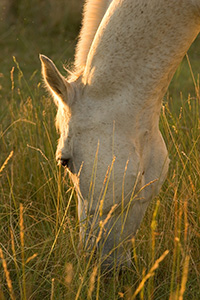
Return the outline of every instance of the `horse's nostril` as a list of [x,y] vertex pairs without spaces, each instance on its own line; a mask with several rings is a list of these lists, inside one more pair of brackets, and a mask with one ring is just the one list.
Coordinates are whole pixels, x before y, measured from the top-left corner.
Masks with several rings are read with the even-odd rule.
[[62,159],[61,157],[60,162],[63,167],[65,167],[69,165],[69,163],[70,159]]

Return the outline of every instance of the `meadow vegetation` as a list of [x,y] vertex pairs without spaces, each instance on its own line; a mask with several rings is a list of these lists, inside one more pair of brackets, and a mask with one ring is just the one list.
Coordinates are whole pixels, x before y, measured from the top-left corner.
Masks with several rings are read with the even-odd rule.
[[163,102],[161,114],[160,127],[167,145],[171,161],[168,176],[158,197],[153,200],[148,209],[139,231],[133,240],[132,264],[120,273],[115,269],[108,274],[101,274],[98,262],[95,256],[88,260],[86,253],[78,251],[77,201],[72,184],[64,177],[64,170],[56,165],[55,153],[58,136],[54,124],[56,109],[51,98],[44,90],[40,72],[39,52],[52,58],[61,70],[63,64],[71,65],[80,25],[82,0],[58,1],[50,0],[48,6],[46,1],[31,1],[19,0],[17,8],[12,2],[5,2],[0,15],[0,169],[0,299],[116,299],[165,300],[200,299],[200,146],[200,128],[199,113],[200,105],[199,83],[200,57],[200,37],[195,41],[176,73]]

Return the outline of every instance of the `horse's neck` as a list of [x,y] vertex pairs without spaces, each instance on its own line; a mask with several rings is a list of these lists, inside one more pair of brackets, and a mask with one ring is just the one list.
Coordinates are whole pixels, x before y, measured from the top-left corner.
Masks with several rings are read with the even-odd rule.
[[[177,67],[180,62],[200,30],[200,18],[191,1],[187,0],[173,0],[169,1],[163,0],[122,0],[112,2],[96,34],[88,56],[87,63],[83,77],[83,81],[88,87],[88,92],[97,93],[102,93],[102,98],[109,94],[115,94],[127,91],[127,97],[131,97],[135,104],[138,105],[154,100],[157,104],[165,93],[168,86]],[[122,95],[125,99],[126,94]]]

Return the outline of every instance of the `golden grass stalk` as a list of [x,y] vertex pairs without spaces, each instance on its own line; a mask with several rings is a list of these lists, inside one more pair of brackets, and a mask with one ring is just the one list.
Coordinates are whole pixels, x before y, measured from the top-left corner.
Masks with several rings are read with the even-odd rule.
[[[144,300],[144,286],[143,286],[140,292],[140,299],[143,300]],[[142,273],[142,278],[146,277],[145,276],[145,268],[143,268]]]
[[16,260],[16,252],[15,248],[14,237],[12,229],[10,228],[11,242],[11,246],[13,254],[13,257],[16,268],[17,270],[19,268]]
[[102,198],[101,202],[100,203],[99,212],[99,216],[102,216],[103,214],[103,206],[107,191],[109,182],[110,182],[110,178],[114,165],[116,157],[113,157],[112,161],[111,166],[108,166],[107,172],[104,180],[103,187],[105,186],[104,192]]
[[178,235],[178,208],[177,191],[177,186],[174,191],[174,196],[173,200],[174,204],[174,234],[175,238],[174,241],[173,258],[172,273],[171,278],[170,291],[170,295],[172,295],[174,290],[174,282],[176,267],[177,256],[178,250],[178,245],[177,241]]
[[30,121],[26,119],[18,118],[20,119],[18,119],[14,121],[0,134],[0,138],[2,138],[14,125],[20,122],[22,122],[30,124],[35,126],[37,124],[34,122]]
[[20,293],[22,294],[21,286],[20,275],[19,265],[18,265],[16,257],[17,257],[15,248],[14,235],[13,231],[10,227],[11,244],[12,254],[13,252],[13,258],[15,266],[17,276],[19,284]]
[[164,259],[169,252],[169,250],[166,250],[160,257],[160,258],[156,260],[154,264],[150,270],[144,277],[140,283],[138,287],[134,293],[131,299],[132,300],[136,299],[135,298],[142,289],[143,288],[145,283],[150,277],[154,276],[155,269],[156,270],[159,266],[160,262]]
[[23,212],[23,206],[21,202],[20,205],[20,234],[21,250],[22,266],[22,279],[23,295],[23,299],[25,300],[26,298],[26,286],[25,269],[25,262],[24,245],[24,229]]
[[11,88],[12,92],[12,100],[14,97],[13,98],[14,92],[14,73],[15,67],[12,67],[11,72],[10,70],[10,75],[12,86]]
[[128,166],[129,160],[127,160],[126,163],[123,177],[122,188],[122,196],[121,207],[122,215],[121,213],[122,225],[123,223],[123,219],[124,205],[125,198],[124,197],[124,191],[125,179]]
[[107,223],[111,217],[111,216],[113,212],[117,206],[117,204],[116,204],[112,206],[107,216],[104,221],[100,221],[100,230],[98,236],[96,240],[96,245],[97,245],[101,238],[103,231],[104,228]]
[[6,261],[4,257],[2,249],[0,247],[0,258],[1,258],[4,271],[6,278],[7,285],[9,290],[9,293],[11,300],[15,300],[17,298],[15,298],[13,289],[12,284],[10,277],[10,274],[8,270]]
[[14,152],[12,150],[9,155],[6,159],[4,163],[3,164],[0,169],[0,173],[2,173],[2,172],[8,163],[8,162],[11,158],[12,157]]
[[139,272],[138,259],[136,249],[135,241],[135,237],[134,237],[131,239],[132,243],[133,253],[133,257],[135,264],[136,269],[139,274]]
[[55,280],[56,279],[52,278],[51,292],[50,300],[53,300],[54,296],[54,286]]
[[73,277],[73,265],[70,263],[69,262],[66,266],[66,274],[65,281],[67,285],[70,285],[72,281]]
[[190,71],[192,77],[193,83],[195,87],[195,91],[198,99],[199,99],[199,89],[196,82],[192,68],[188,54],[186,52],[186,57]]
[[189,225],[188,218],[188,200],[186,197],[186,201],[185,199],[183,206],[184,206],[184,243],[186,247],[188,235],[188,229]]
[[186,288],[187,279],[188,275],[189,264],[189,260],[190,258],[188,254],[185,259],[183,270],[182,280],[181,283],[180,292],[178,300],[183,300],[183,296]]
[[89,210],[90,212],[93,203],[94,187],[95,189],[96,176],[97,170],[98,160],[99,144],[99,140],[98,143],[96,152],[93,166],[91,179],[90,181],[90,185],[89,189],[88,200],[89,198],[91,202]]
[[96,300],[99,300],[100,284],[101,280],[101,268],[98,269],[97,281],[96,296]]
[[92,273],[90,277],[90,283],[88,293],[88,299],[92,299],[92,294],[94,289],[95,281],[97,273],[98,268],[96,267],[98,266],[94,266],[93,272]]
[[36,257],[37,257],[38,253],[34,253],[33,255],[29,257],[26,261],[26,265],[28,263]]
[[56,234],[57,234],[59,226],[60,220],[60,206],[61,190],[61,180],[62,182],[61,175],[61,164],[59,164],[58,174],[57,189],[57,198],[56,213]]
[[[157,226],[157,218],[158,210],[160,205],[160,201],[158,199],[156,205],[153,215],[151,225],[151,245],[150,252],[152,264],[154,263],[155,259],[155,255],[156,241],[155,234]],[[153,299],[153,298],[154,280],[153,275],[148,282],[148,295],[149,299]]]
[[41,149],[34,147],[28,144],[27,143],[27,147],[34,150],[39,152],[42,156],[42,158],[43,156],[45,160],[48,161],[48,159],[42,151]]

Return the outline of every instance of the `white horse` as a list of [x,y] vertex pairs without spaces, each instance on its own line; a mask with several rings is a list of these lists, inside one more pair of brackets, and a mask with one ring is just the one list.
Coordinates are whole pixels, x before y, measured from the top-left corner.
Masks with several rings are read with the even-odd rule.
[[90,0],[86,2],[83,19],[83,24],[76,52],[74,69],[67,80],[61,75],[51,60],[41,54],[43,75],[47,86],[52,93],[58,108],[56,123],[60,133],[60,138],[57,150],[57,160],[67,167],[78,191],[78,209],[82,240],[86,246],[91,243],[92,236],[101,249],[102,258],[107,256],[106,262],[111,263],[114,255],[119,263],[123,263],[121,259],[130,239],[136,232],[140,224],[150,200],[158,193],[167,173],[169,161],[165,144],[159,130],[159,118],[162,99],[179,64],[200,30],[200,0],[106,0]]

